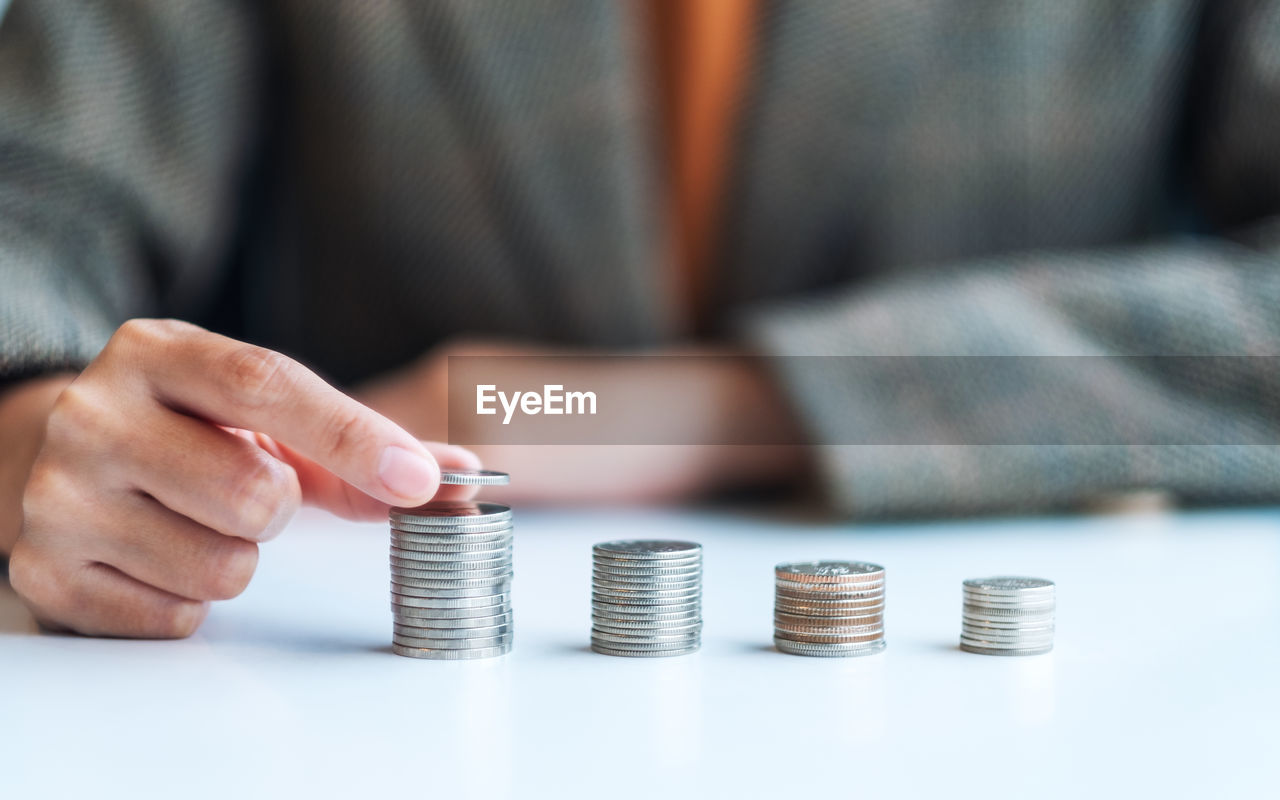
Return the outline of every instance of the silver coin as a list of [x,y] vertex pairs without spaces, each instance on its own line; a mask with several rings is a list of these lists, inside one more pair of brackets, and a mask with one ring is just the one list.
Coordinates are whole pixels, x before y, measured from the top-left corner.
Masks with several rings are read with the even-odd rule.
[[866,593],[883,592],[885,585],[885,579],[858,581],[860,582],[809,582],[797,581],[786,578],[779,577],[774,580],[776,590],[782,590],[824,595],[831,594]]
[[775,637],[774,642],[776,649],[780,652],[788,654],[815,657],[856,657],[881,653],[888,644],[882,639],[877,640],[863,644],[810,644],[791,641]]
[[1019,641],[995,641],[986,639],[966,637],[962,635],[959,644],[993,650],[1006,649],[1036,649],[1052,645],[1054,637],[1049,637]]
[[970,613],[999,616],[1019,617],[1024,616],[1053,615],[1057,609],[1053,603],[1030,605],[1014,604],[1005,606],[967,603],[962,606],[962,613]]
[[611,649],[642,652],[647,651],[667,651],[675,649],[681,649],[701,643],[697,636],[682,637],[680,641],[660,641],[654,642],[634,641],[620,642],[605,638],[593,633],[591,640],[592,645],[600,645]]
[[621,650],[607,647],[602,644],[592,643],[591,649],[598,654],[619,657],[647,658],[680,656],[695,653],[700,649],[700,642],[684,648],[667,650],[647,651]]
[[701,631],[700,626],[689,630],[670,633],[638,633],[633,631],[629,633],[617,633],[603,630],[593,627],[591,633],[593,641],[599,641],[613,644],[608,646],[635,645],[653,645],[660,644],[683,645],[697,639]]
[[415,562],[408,564],[388,563],[391,574],[402,575],[406,577],[418,577],[434,579],[454,579],[491,577],[512,571],[514,561],[509,557],[501,559],[484,561],[462,562]]
[[1026,628],[1053,626],[1055,621],[1052,615],[1041,617],[1029,617],[1011,618],[1007,617],[989,618],[964,614],[962,618],[962,624],[1001,629],[1015,630]]
[[469,565],[474,562],[482,562],[488,560],[504,560],[510,558],[513,553],[513,548],[509,545],[504,547],[481,550],[473,550],[453,552],[437,552],[404,550],[393,546],[390,550],[391,563],[397,563],[397,560],[405,562],[402,566],[409,566],[420,563],[465,563]]
[[458,618],[447,618],[412,616],[399,614],[393,614],[393,620],[396,624],[413,627],[446,629],[481,628],[512,624],[514,616],[510,609],[506,609],[505,613],[480,617]]
[[514,638],[508,633],[503,635],[483,638],[458,639],[444,638],[431,638],[393,634],[393,643],[406,646],[433,649],[457,649],[499,647],[510,644]]
[[437,597],[409,596],[393,592],[391,598],[393,606],[424,608],[455,609],[483,608],[501,605],[511,601],[510,593],[492,593],[487,590],[480,594],[469,596]]
[[[418,588],[439,588],[443,589],[460,588],[483,588],[510,581],[513,576],[511,567],[496,570],[484,571],[482,576],[473,578],[455,577],[424,577],[418,573],[427,571],[392,568],[390,576],[392,583]],[[475,573],[472,571],[464,571],[458,574]]]
[[964,628],[960,635],[963,640],[972,641],[976,643],[1008,644],[1013,643],[1021,643],[1025,644],[1049,642],[1055,638],[1052,630],[1033,633],[1020,633],[1014,634],[980,631]]
[[499,485],[506,485],[510,483],[509,474],[490,470],[440,469],[440,485],[476,485],[480,486]]
[[403,558],[398,556],[393,556],[388,559],[388,566],[405,570],[444,572],[477,572],[507,567],[511,566],[511,553],[509,552],[486,558],[482,558],[442,561],[428,561],[428,559]]
[[508,506],[496,503],[468,501],[434,501],[421,506],[410,508],[397,507],[389,509],[389,517],[392,523],[405,523],[417,525],[441,525],[449,523],[470,524],[495,522],[509,520],[512,516],[511,510]]
[[1053,650],[1052,644],[1045,646],[1014,649],[996,649],[966,644],[962,642],[959,648],[966,652],[977,654],[999,656],[1032,656],[1046,654]]
[[628,585],[635,584],[674,584],[697,581],[701,580],[702,574],[701,570],[695,570],[680,574],[652,575],[631,575],[612,573],[593,568],[592,573],[593,580],[610,581]]
[[669,569],[678,569],[701,565],[703,560],[700,551],[690,555],[683,555],[676,557],[653,559],[640,558],[611,555],[599,552],[592,552],[592,561],[595,565],[620,569],[648,569],[652,568]]
[[396,636],[429,639],[446,639],[469,640],[494,638],[509,635],[514,627],[510,624],[506,624],[481,628],[424,628],[397,623],[393,623],[393,631]]
[[639,567],[616,567],[598,562],[593,562],[593,573],[596,574],[625,577],[654,578],[678,577],[700,574],[702,568],[700,563],[685,566],[668,568],[664,567],[647,568]]
[[592,603],[592,614],[607,619],[646,621],[672,621],[698,616],[700,612],[700,606],[695,604],[684,608],[677,607],[673,610],[668,610],[668,607],[622,606],[611,604],[600,604]]
[[480,539],[491,536],[512,535],[514,528],[511,520],[480,523],[458,523],[438,525],[425,525],[409,523],[390,523],[390,529],[393,534],[409,537],[429,537],[433,540],[450,542],[465,541],[469,539]]
[[509,595],[511,588],[511,581],[510,579],[491,585],[476,587],[452,588],[420,587],[392,582],[392,594],[410,598],[471,598],[495,595]]
[[496,647],[458,650],[443,650],[405,646],[393,643],[391,648],[395,654],[407,657],[432,660],[461,660],[480,659],[500,656],[511,652],[512,647],[511,643]]
[[882,582],[885,571],[882,566],[865,562],[843,561],[811,561],[778,564],[775,568],[775,578],[804,583],[836,583],[841,584],[867,582]]
[[482,539],[471,542],[441,542],[431,541],[424,543],[420,541],[412,541],[392,533],[390,542],[393,548],[406,552],[442,554],[459,553],[510,548],[513,543],[513,537],[509,535],[491,536],[487,535]]
[[802,632],[774,626],[774,637],[785,639],[789,641],[819,644],[832,643],[859,643],[873,641],[883,637],[884,631],[883,626],[875,626],[860,632],[847,634],[837,633]]
[[967,625],[962,625],[961,635],[970,638],[977,639],[1006,640],[1040,638],[1053,638],[1055,631],[1055,627],[1047,626],[1034,629],[1000,629],[984,628]]
[[507,603],[477,607],[449,608],[426,608],[401,605],[392,602],[391,607],[395,617],[430,619],[437,620],[461,620],[482,619],[488,617],[511,614],[511,605]]
[[682,591],[699,588],[702,580],[698,579],[686,581],[655,582],[651,581],[640,582],[612,581],[593,578],[592,587],[596,588],[623,591]]
[[701,545],[689,542],[666,540],[632,540],[599,543],[593,546],[593,552],[617,559],[663,560],[680,558],[701,553]]
[[642,625],[632,624],[620,624],[612,620],[593,618],[591,624],[593,630],[617,634],[628,634],[642,636],[653,634],[666,635],[671,635],[696,632],[702,630],[702,621],[697,618],[675,622],[653,622]]
[[963,581],[964,591],[1001,594],[1015,594],[1019,595],[1038,592],[1052,592],[1055,586],[1054,582],[1043,579],[1015,576],[997,576],[988,578],[968,579]]
[[680,599],[695,598],[704,592],[701,586],[692,586],[688,589],[627,589],[605,588],[605,586],[591,586],[591,596],[610,602],[617,600],[635,599],[640,600],[669,599],[675,600]]
[[591,619],[594,624],[604,624],[619,627],[633,626],[639,629],[648,629],[656,626],[679,625],[702,624],[701,611],[674,618],[663,618],[667,615],[659,615],[649,618],[638,616],[620,617],[612,612],[593,611]]
[[690,601],[682,601],[671,603],[661,600],[654,601],[650,600],[621,603],[606,603],[598,601],[592,601],[592,608],[594,612],[606,613],[614,615],[630,615],[640,617],[653,614],[658,615],[663,615],[693,613],[701,614],[701,606],[700,597]]

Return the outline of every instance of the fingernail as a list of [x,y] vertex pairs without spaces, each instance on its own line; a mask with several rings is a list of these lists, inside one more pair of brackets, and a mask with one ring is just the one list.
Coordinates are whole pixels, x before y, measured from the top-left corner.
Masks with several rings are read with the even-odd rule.
[[379,476],[386,487],[393,493],[402,497],[414,499],[428,497],[434,492],[439,480],[438,467],[432,462],[404,448],[397,446],[388,446],[382,454],[379,466]]

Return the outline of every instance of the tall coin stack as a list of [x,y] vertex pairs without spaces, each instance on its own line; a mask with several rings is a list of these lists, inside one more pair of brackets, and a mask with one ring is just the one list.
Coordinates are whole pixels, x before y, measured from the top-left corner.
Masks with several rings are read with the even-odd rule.
[[885,572],[882,566],[863,562],[818,561],[781,564],[775,568],[774,644],[780,652],[797,655],[827,657],[846,657],[867,655],[880,652],[886,647],[883,624]]
[[1048,653],[1053,649],[1055,606],[1055,584],[1051,581],[1035,578],[1000,576],[989,578],[964,580],[963,588],[962,629],[960,643],[961,649],[973,653],[1004,656],[1027,656]]
[[633,657],[659,657],[684,655],[699,650],[701,627],[701,546],[695,543],[675,541],[615,541],[593,546],[592,649],[600,654]]
[[397,508],[390,511],[391,537],[390,563],[391,579],[391,605],[394,617],[392,650],[399,655],[425,659],[454,660],[484,658],[505,654],[512,649],[513,621],[511,598],[513,529],[510,508],[496,503],[443,501],[414,508]]

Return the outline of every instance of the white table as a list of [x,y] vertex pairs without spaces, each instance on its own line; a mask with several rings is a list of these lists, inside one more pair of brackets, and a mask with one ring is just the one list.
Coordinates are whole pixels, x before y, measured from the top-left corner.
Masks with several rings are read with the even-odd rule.
[[[390,654],[385,531],[306,513],[264,551],[256,581],[242,597],[216,606],[200,633],[182,642],[133,642],[40,635],[0,581],[0,797],[507,797],[991,797],[1275,797],[1280,767],[1280,510],[1252,511],[873,526],[828,524],[735,514],[601,511],[517,513],[516,650],[504,659],[451,663],[411,660]],[[688,538],[705,546],[703,651],[674,659],[620,659],[588,651],[589,545],[613,538]],[[804,558],[855,558],[882,563],[888,571],[887,652],[854,660],[784,656],[771,649],[772,564]],[[1031,658],[986,658],[957,650],[961,580],[967,576],[1023,572],[1059,582],[1056,652]]]

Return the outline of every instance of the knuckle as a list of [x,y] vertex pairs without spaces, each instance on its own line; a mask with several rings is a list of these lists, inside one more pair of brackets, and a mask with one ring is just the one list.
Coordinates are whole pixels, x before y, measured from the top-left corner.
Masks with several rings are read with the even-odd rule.
[[207,613],[208,606],[201,602],[186,600],[172,600],[160,602],[144,612],[144,617],[141,621],[140,635],[149,638],[185,638],[192,635],[203,621]]
[[259,553],[257,545],[251,542],[228,538],[207,561],[208,599],[217,600],[229,600],[241,594],[247,587],[256,569]]
[[290,510],[290,501],[294,493],[288,467],[263,453],[239,478],[228,501],[228,507],[237,510],[238,524],[236,534],[249,538],[258,538],[271,529],[277,520]]
[[14,545],[9,558],[9,582],[12,589],[25,600],[30,601],[38,599],[47,583],[45,567],[34,551],[20,538]]
[[48,440],[55,441],[61,434],[70,434],[79,438],[85,432],[105,427],[110,415],[99,398],[79,381],[74,381],[61,392],[55,401],[47,422],[46,435]]
[[370,439],[370,433],[363,417],[355,410],[342,408],[337,410],[331,415],[324,428],[326,432],[326,439],[323,445],[323,453],[327,463],[332,463],[347,456],[363,443]]
[[229,390],[235,402],[246,407],[257,408],[271,405],[284,397],[289,388],[292,362],[283,354],[251,345],[239,345],[226,358],[224,368]]

